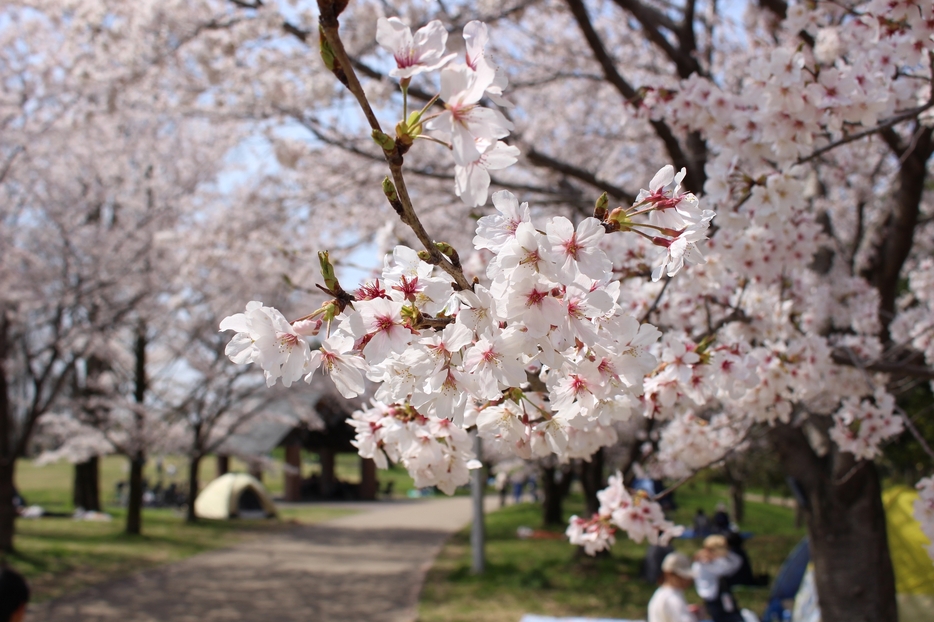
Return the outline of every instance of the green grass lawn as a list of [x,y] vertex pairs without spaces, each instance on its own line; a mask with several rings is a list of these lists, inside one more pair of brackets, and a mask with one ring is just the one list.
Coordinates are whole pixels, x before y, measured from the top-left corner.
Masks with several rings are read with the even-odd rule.
[[[72,502],[73,465],[63,461],[40,466],[29,460],[21,460],[17,462],[16,479],[17,486],[29,504],[39,505],[50,511],[71,513],[74,509]],[[99,466],[101,500],[104,505],[109,507],[116,504],[116,482],[128,480],[128,459],[118,456],[108,456],[101,459]],[[384,489],[388,482],[393,482],[393,497],[404,498],[414,487],[411,478],[403,467],[396,465],[390,469],[377,471],[380,489]],[[174,482],[181,486],[187,486],[188,464],[183,456],[164,456],[162,460],[164,485]],[[335,473],[338,478],[349,483],[360,483],[360,458],[354,454],[339,454],[336,458]],[[274,451],[272,468],[263,474],[263,483],[274,497],[283,495],[284,481],[282,462],[282,450]],[[202,460],[199,467],[199,480],[202,488],[217,477],[216,460],[212,455]],[[302,476],[307,478],[316,472],[320,473],[320,466],[315,455],[303,452]],[[144,478],[148,478],[152,485],[157,481],[156,461],[153,457],[148,462],[144,472]],[[229,467],[233,472],[248,472],[248,466],[241,461],[232,457]]]
[[[101,492],[105,511],[113,516],[112,522],[81,522],[66,518],[17,519],[15,541],[16,553],[5,560],[25,575],[32,585],[35,601],[43,601],[103,581],[162,564],[180,560],[198,553],[234,544],[248,538],[289,528],[296,523],[308,524],[347,514],[354,511],[308,505],[280,509],[278,520],[201,521],[193,525],[186,524],[182,513],[173,509],[146,508],[143,512],[143,536],[124,535],[125,509],[114,506],[116,482],[127,478],[126,459],[113,456],[102,459],[100,466]],[[16,483],[28,503],[43,506],[46,510],[64,513],[74,511],[71,496],[73,466],[66,463],[55,463],[39,467],[28,460],[17,463]],[[174,479],[166,473],[165,480],[181,482],[187,480],[185,460],[179,457],[164,458],[163,467],[177,465]],[[215,460],[204,460],[199,473],[204,484],[215,477]],[[149,461],[147,476],[154,480],[154,461]],[[232,460],[231,470],[246,470],[244,466]],[[266,478],[272,489],[273,478]]]
[[[590,558],[581,554],[563,538],[521,540],[515,535],[518,526],[541,527],[540,505],[527,503],[511,506],[487,516],[487,572],[480,577],[470,574],[469,528],[454,535],[442,551],[427,577],[419,608],[420,622],[516,622],[525,613],[565,616],[582,616],[645,619],[647,602],[656,588],[640,579],[640,566],[647,547],[620,536],[609,557]],[[749,502],[742,530],[757,534],[745,543],[755,573],[767,572],[774,577],[785,557],[805,533],[795,528],[793,511],[787,508]],[[701,486],[685,486],[677,495],[680,508],[671,516],[687,525],[699,506],[711,513],[717,501],[726,499],[725,491],[714,486],[709,493]],[[760,613],[766,604],[768,592],[766,588],[738,588],[735,592],[740,605]],[[690,555],[699,547],[699,542],[676,539],[674,547]],[[582,499],[573,496],[565,503],[566,515],[582,512]],[[688,601],[699,602],[693,591],[689,591]],[[554,528],[552,532],[560,535],[564,528]]]

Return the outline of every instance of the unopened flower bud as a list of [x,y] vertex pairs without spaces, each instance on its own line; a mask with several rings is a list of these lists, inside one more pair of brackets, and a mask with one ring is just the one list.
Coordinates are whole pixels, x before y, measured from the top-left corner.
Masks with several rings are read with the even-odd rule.
[[595,203],[593,216],[599,220],[603,221],[606,217],[608,210],[608,206],[609,202],[607,193],[605,191],[597,200]]
[[323,324],[323,320],[319,319],[308,319],[306,320],[300,320],[293,323],[292,324],[293,329],[299,334],[305,336],[316,336]]
[[460,265],[459,256],[455,249],[449,244],[445,242],[435,242],[435,246],[441,253],[450,258],[452,263],[455,265]]
[[345,71],[338,60],[325,35],[323,27],[319,26],[319,49],[320,55],[328,70],[332,72],[335,76],[344,86],[348,86],[348,82]]
[[321,307],[323,311],[322,317],[324,321],[333,321],[342,311],[341,303],[336,298],[323,303]]
[[403,321],[403,324],[410,328],[415,328],[420,325],[422,318],[422,314],[414,304],[403,306],[400,313]]
[[374,141],[385,151],[389,152],[395,150],[395,140],[388,135],[377,129],[373,129],[371,134]]
[[420,250],[417,254],[420,260],[427,262],[430,262],[431,258],[431,254],[427,251],[425,250]]
[[330,290],[337,291],[338,283],[334,269],[329,260],[329,255],[328,251],[319,251],[318,254],[320,268],[322,276],[325,282],[325,286]]
[[415,138],[420,132],[420,127],[418,132],[413,132],[412,128],[404,121],[400,121],[396,126],[396,141],[401,147],[404,153],[414,142]]
[[609,213],[606,219],[607,222],[612,224],[619,230],[628,230],[631,228],[632,222],[625,209],[621,207],[617,207]]
[[393,183],[387,175],[382,182],[382,190],[394,211],[401,217],[403,215],[404,211],[402,204],[398,196],[397,191]]
[[319,30],[319,49],[321,57],[328,70],[333,72],[337,62],[332,48],[323,33],[323,30]]
[[387,199],[391,203],[399,200],[395,187],[393,183],[387,175],[382,182],[382,190]]

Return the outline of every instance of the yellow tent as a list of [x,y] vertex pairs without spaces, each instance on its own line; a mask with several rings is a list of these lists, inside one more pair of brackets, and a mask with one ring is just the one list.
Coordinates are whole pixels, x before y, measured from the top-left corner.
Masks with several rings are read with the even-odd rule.
[[247,518],[276,516],[276,508],[268,492],[260,481],[248,474],[238,473],[228,473],[212,481],[198,496],[195,502],[195,513],[201,518],[222,520],[237,517]]
[[919,497],[916,491],[903,485],[886,490],[883,494],[883,502],[886,512],[888,542],[894,570],[900,622],[918,622],[931,620],[934,610],[934,565],[926,550],[931,543],[922,531],[920,525],[913,515],[913,503]]

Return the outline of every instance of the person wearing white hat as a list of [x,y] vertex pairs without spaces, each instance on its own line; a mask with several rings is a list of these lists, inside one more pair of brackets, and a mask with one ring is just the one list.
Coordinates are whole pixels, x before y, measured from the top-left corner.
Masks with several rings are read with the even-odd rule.
[[696,622],[698,621],[684,597],[684,590],[694,583],[694,574],[692,568],[691,561],[681,553],[674,552],[668,554],[664,559],[661,567],[662,575],[660,581],[660,586],[655,592],[648,605],[648,622]]
[[726,579],[736,573],[742,565],[742,557],[729,550],[727,539],[721,535],[711,535],[704,540],[702,549],[695,554],[695,560],[692,568],[695,579],[695,587],[699,596],[703,599],[708,613],[713,622],[743,622],[743,617],[736,603]]

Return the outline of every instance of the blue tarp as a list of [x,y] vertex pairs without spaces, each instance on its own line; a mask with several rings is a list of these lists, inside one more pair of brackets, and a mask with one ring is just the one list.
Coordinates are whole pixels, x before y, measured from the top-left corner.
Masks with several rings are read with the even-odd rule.
[[785,610],[782,601],[794,599],[801,585],[810,558],[808,541],[805,537],[790,553],[781,567],[772,588],[768,605],[761,619],[765,622],[770,622],[784,619]]
[[809,560],[809,548],[807,539],[803,539],[788,556],[782,566],[776,578],[771,591],[770,599],[786,600],[794,598],[799,588]]

